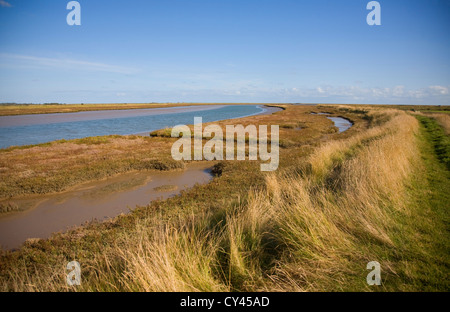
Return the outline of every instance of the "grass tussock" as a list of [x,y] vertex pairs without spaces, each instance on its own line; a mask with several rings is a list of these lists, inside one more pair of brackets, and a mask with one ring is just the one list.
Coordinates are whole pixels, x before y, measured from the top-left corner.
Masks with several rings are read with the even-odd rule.
[[227,287],[218,281],[214,273],[216,261],[215,252],[218,248],[216,241],[210,237],[211,233],[199,230],[196,225],[188,223],[179,226],[163,227],[155,231],[149,230],[146,226],[138,225],[139,240],[135,236],[125,238],[124,243],[129,247],[119,252],[125,267],[121,280],[125,291],[227,291]]
[[[274,280],[278,282],[276,287],[289,288],[296,290],[322,290],[331,289],[340,290],[349,289],[345,282],[352,278],[363,280],[355,264],[362,265],[372,260],[381,261],[380,256],[371,252],[369,246],[377,246],[382,249],[389,248],[396,248],[393,228],[396,224],[395,216],[398,212],[407,215],[405,182],[411,173],[417,150],[412,139],[418,127],[414,119],[407,116],[401,116],[393,120],[391,124],[379,129],[374,129],[365,134],[344,142],[328,144],[311,156],[312,175],[305,177],[271,177],[268,184],[270,207],[279,210],[275,214],[281,240],[287,247],[282,258],[278,263]],[[391,267],[387,267],[384,274],[395,274]],[[393,132],[396,124],[401,124],[405,126]],[[346,154],[345,152],[358,147],[359,151]],[[374,140],[364,146],[363,141]],[[379,136],[384,132],[384,137]]]

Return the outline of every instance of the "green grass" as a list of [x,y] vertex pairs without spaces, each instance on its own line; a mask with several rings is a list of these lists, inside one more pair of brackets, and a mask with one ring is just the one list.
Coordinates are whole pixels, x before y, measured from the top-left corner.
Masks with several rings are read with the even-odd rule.
[[419,120],[427,132],[426,136],[429,141],[434,146],[434,152],[437,156],[440,161],[447,167],[447,170],[450,170],[450,137],[444,133],[444,129],[440,126],[436,120],[428,117],[422,116],[415,117]]
[[402,268],[398,273],[395,283],[397,289],[401,290],[440,291],[450,291],[450,285],[449,275],[450,271],[450,218],[448,209],[450,201],[450,172],[448,166],[448,159],[450,148],[450,141],[448,136],[443,135],[443,129],[431,118],[420,116],[415,116],[421,122],[421,130],[418,136],[418,142],[421,153],[422,164],[418,165],[415,173],[412,178],[409,191],[410,197],[411,213],[409,217],[398,218],[397,222],[401,226],[401,230],[396,237],[397,241],[403,248],[394,253],[394,258],[402,264]]

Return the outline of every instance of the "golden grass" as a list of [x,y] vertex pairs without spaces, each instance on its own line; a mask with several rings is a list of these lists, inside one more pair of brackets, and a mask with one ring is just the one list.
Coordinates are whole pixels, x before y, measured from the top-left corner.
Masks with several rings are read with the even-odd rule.
[[[273,277],[275,289],[290,289],[298,291],[312,291],[332,289],[347,289],[343,283],[350,277],[358,275],[358,267],[354,267],[356,259],[362,264],[379,259],[379,255],[371,254],[369,249],[364,248],[364,244],[377,243],[390,248],[396,248],[390,229],[396,224],[392,217],[398,210],[407,215],[405,184],[413,168],[413,164],[417,159],[417,148],[414,142],[414,136],[418,128],[418,122],[412,117],[402,115],[396,117],[384,127],[371,129],[367,133],[352,138],[344,142],[327,144],[312,155],[310,159],[313,169],[313,177],[270,177],[267,184],[269,196],[265,199],[267,207],[278,211],[275,215],[275,222],[280,229],[280,235],[288,248],[277,266]],[[333,154],[369,139],[376,139],[362,148],[355,156],[345,160],[330,171],[329,159]],[[325,171],[333,177],[331,183],[324,182],[318,183],[314,176],[318,174],[322,178]],[[395,274],[389,266],[384,268],[385,273]]]
[[130,248],[120,249],[119,255],[126,265],[121,279],[126,291],[203,291],[225,291],[229,289],[214,276],[214,268],[216,263],[215,254],[218,247],[216,240],[210,238],[211,233],[197,230],[194,225],[184,221],[181,225],[168,227],[162,226],[156,230],[150,229],[143,224],[137,224],[139,240],[134,236],[125,238],[124,244]]
[[[405,212],[405,183],[411,171],[417,152],[413,137],[419,127],[417,121],[403,113],[384,126],[375,128],[344,141],[329,142],[309,156],[309,164],[312,169],[310,174],[297,175],[290,173],[268,175],[266,179],[267,192],[257,192],[249,197],[249,201],[243,212],[228,218],[230,249],[229,260],[236,275],[251,285],[240,285],[246,290],[250,289],[307,291],[340,290],[345,289],[344,281],[358,274],[355,262],[359,261],[363,265],[377,258],[363,244],[380,244],[389,248],[395,248],[389,229],[395,224],[391,216],[398,210]],[[269,272],[268,278],[262,283],[261,255],[256,256],[251,253],[261,253],[265,240],[275,242],[283,252],[275,261],[276,265]],[[357,146],[361,149],[347,158],[341,154]],[[385,273],[395,273],[386,262]]]
[[[252,191],[246,204],[226,211],[223,221],[216,224],[217,228],[210,228],[209,212],[167,227],[139,226],[138,234],[127,240],[126,249],[119,251],[125,264],[124,283],[127,290],[170,291],[263,290],[280,291],[303,291],[344,290],[350,278],[361,278],[360,289],[369,290],[368,285],[364,286],[364,273],[355,263],[363,266],[373,260],[381,260],[378,255],[371,252],[369,245],[378,245],[384,248],[396,248],[391,229],[395,224],[393,217],[398,211],[407,214],[405,186],[418,155],[414,137],[419,127],[416,119],[405,114],[394,114],[392,120],[383,126],[376,127],[346,140],[327,143],[311,155],[308,161],[312,169],[309,175],[296,175],[291,173],[269,174],[266,178],[266,191]],[[266,250],[269,244],[277,244],[280,254],[265,264]],[[395,268],[387,261],[383,265],[384,274],[396,275]]]

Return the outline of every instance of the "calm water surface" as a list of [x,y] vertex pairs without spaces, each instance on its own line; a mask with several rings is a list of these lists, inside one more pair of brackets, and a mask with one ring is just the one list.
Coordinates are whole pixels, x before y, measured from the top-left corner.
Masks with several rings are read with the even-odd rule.
[[[338,129],[339,131],[338,130],[339,133],[347,131],[347,130],[353,126],[352,122],[351,122],[347,119],[340,117],[325,117],[332,121]],[[320,112],[322,113],[311,113],[311,115],[331,115],[328,113]]]
[[68,140],[93,136],[98,136],[115,134],[122,135],[147,133],[156,130],[183,124],[193,124],[195,117],[202,117],[204,122],[210,122],[247,116],[263,113],[268,109],[260,105],[212,105],[210,106],[196,106],[123,110],[69,113],[8,116],[0,116],[0,148],[15,146],[37,144],[64,139]]
[[329,119],[333,121],[335,125],[339,130],[339,133],[343,132],[349,129],[353,124],[348,120],[344,118],[340,117],[326,117]]

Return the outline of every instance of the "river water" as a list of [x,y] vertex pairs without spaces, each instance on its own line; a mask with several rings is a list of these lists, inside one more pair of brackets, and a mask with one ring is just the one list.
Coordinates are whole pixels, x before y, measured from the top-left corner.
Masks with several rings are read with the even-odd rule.
[[204,122],[210,122],[228,119],[232,119],[264,113],[273,109],[259,105],[197,105],[195,106],[184,106],[178,107],[120,110],[49,114],[22,115],[16,116],[0,116],[0,148],[43,143],[63,139],[67,140],[95,136],[109,135],[147,134],[152,131],[182,124],[193,124],[194,117],[202,117]]

